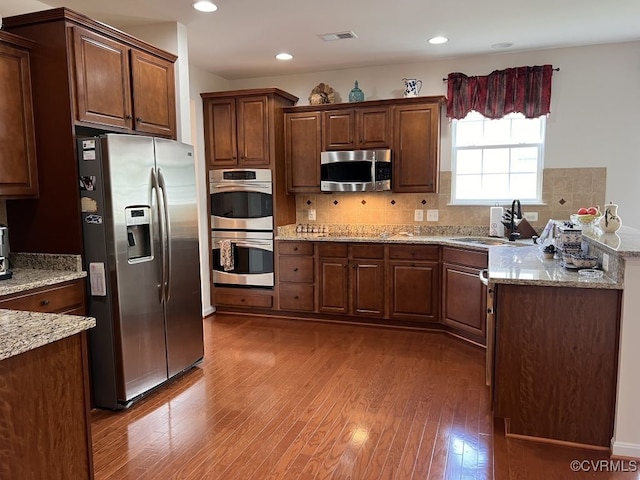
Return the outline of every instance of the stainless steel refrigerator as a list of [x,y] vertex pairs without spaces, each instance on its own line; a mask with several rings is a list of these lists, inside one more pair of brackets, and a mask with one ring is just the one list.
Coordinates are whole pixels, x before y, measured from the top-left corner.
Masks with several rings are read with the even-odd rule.
[[128,406],[146,393],[199,362],[203,356],[203,334],[194,156],[192,146],[174,141],[151,137],[117,134],[107,134],[97,137],[79,138],[78,143],[79,187],[83,227],[85,260],[89,278],[89,314],[97,319],[97,326],[90,330],[91,381],[94,405],[101,408],[118,409]]

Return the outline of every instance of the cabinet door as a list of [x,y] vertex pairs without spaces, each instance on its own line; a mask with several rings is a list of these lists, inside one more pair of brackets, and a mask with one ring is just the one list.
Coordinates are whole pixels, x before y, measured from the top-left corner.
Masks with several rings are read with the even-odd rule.
[[439,163],[440,108],[438,103],[428,103],[393,107],[394,114],[393,125],[394,132],[393,141],[393,192],[436,193],[438,189]]
[[160,135],[176,139],[176,107],[174,69],[173,63],[140,51],[131,50],[132,91],[133,111],[135,122],[135,130],[154,135]]
[[0,196],[18,197],[25,196],[36,196],[38,192],[38,185],[34,128],[29,55],[27,50],[14,48],[9,45],[0,42]]
[[364,108],[356,110],[356,129],[358,145],[359,149],[389,148],[391,144],[390,114],[388,107],[382,107],[378,108]]
[[479,269],[446,263],[443,263],[443,320],[445,324],[455,329],[472,334],[478,342],[485,344],[486,326],[486,288],[478,278]]
[[204,123],[205,145],[205,154],[209,168],[223,168],[237,165],[236,117],[235,98],[216,98],[205,100],[204,105]]
[[348,259],[344,258],[319,258],[319,311],[325,313],[337,313],[344,314],[348,313]]
[[356,315],[377,316],[384,316],[385,310],[385,300],[384,261],[357,260],[351,264],[352,270],[352,313]]
[[343,110],[327,111],[323,112],[322,136],[323,140],[323,151],[338,150],[351,150],[356,148],[357,144],[355,118],[355,111],[352,109]]
[[439,278],[437,262],[428,262],[412,263],[399,261],[390,263],[391,275],[391,305],[390,318],[434,322],[438,322],[438,308]]
[[268,97],[266,96],[257,96],[241,97],[237,99],[237,142],[238,164],[244,166],[268,166],[270,162],[269,140]]
[[285,113],[285,156],[287,180],[287,191],[291,193],[312,192],[320,192],[320,163],[321,141],[321,116],[319,112],[312,112],[308,113]]
[[76,117],[79,121],[132,129],[132,116],[129,59],[129,48],[126,46],[79,27],[73,27],[74,44]]

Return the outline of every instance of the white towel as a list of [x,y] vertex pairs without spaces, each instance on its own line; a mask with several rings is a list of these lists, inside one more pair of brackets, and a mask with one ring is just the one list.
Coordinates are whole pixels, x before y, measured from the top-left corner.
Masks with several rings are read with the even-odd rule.
[[220,250],[220,266],[222,266],[225,271],[230,271],[234,269],[234,261],[232,241],[228,240],[219,240]]

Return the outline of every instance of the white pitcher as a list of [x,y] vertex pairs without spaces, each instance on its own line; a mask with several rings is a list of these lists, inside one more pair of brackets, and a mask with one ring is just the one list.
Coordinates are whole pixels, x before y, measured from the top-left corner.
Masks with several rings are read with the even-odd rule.
[[617,204],[610,203],[604,206],[605,212],[599,220],[599,226],[603,232],[608,233],[612,233],[618,231],[622,225],[622,221],[617,212],[618,208]]
[[404,97],[418,97],[419,93],[422,86],[422,81],[418,79],[411,79],[403,78],[405,86],[404,91]]

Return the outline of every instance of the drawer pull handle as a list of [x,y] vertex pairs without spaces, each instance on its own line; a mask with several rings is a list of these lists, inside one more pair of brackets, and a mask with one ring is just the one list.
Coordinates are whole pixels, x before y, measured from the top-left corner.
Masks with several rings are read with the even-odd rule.
[[298,270],[298,268],[296,267],[292,270],[295,272],[299,271]]
[[298,251],[298,247],[294,247],[293,249],[294,251]]
[[245,298],[241,298],[241,302],[245,302]]
[[299,296],[297,295],[293,297],[295,298],[293,299],[298,300],[299,298]]
[[40,302],[41,307],[42,306],[46,306],[50,304],[49,300],[45,299]]

